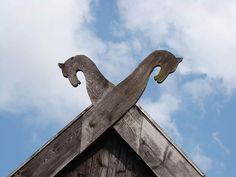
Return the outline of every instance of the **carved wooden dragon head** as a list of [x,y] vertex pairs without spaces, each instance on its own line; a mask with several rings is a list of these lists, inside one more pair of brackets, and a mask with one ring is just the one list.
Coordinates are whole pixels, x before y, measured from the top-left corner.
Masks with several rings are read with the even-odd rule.
[[170,54],[169,56],[165,57],[164,56],[164,60],[163,58],[158,65],[158,66],[162,67],[161,68],[158,74],[158,75],[155,76],[154,79],[156,81],[159,83],[162,83],[168,76],[170,74],[174,72],[175,72],[176,69],[179,63],[182,62],[183,58],[176,58],[174,55]]
[[81,83],[77,77],[76,74],[79,70],[78,69],[74,69],[73,61],[74,57],[72,57],[63,63],[59,63],[58,65],[61,69],[64,77],[68,78],[69,80],[72,85],[72,86],[77,87],[80,83],[81,85]]

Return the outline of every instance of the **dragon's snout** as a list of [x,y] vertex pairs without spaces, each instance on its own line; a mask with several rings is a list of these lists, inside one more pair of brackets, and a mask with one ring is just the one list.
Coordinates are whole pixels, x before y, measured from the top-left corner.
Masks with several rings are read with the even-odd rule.
[[161,69],[158,74],[159,75],[154,76],[154,80],[158,82],[156,83],[162,83],[167,77],[169,75],[168,72],[164,71],[166,70]]
[[158,74],[158,76],[157,74],[154,78],[155,81],[157,81],[157,83],[161,83],[166,79],[169,74],[174,72],[176,69],[179,63],[182,62],[183,58],[173,58],[172,61],[162,65],[160,65],[161,68]]
[[77,77],[76,74],[76,72],[72,72],[66,68],[65,64],[61,63],[58,63],[58,66],[61,68],[63,76],[66,78],[68,78],[70,82],[73,87],[77,87],[80,83],[81,85],[81,83]]
[[76,87],[81,84],[81,83],[77,77],[78,76],[74,75],[69,77],[68,78],[70,82],[73,87]]
[[179,62],[177,63],[181,63],[183,59],[182,57],[179,57],[175,59]]

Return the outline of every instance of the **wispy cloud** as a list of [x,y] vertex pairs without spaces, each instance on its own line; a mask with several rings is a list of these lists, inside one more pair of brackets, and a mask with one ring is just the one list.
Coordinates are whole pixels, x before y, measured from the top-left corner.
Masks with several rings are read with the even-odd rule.
[[223,152],[229,155],[231,152],[228,147],[225,146],[225,145],[220,138],[219,132],[214,132],[213,134],[212,132],[212,137],[214,141],[221,149],[222,151],[223,149]]
[[193,150],[191,154],[191,156],[193,160],[200,168],[202,170],[205,172],[209,171],[210,170],[211,170],[213,163],[212,159],[203,153],[201,147],[200,149],[200,145],[197,145]]
[[181,103],[179,99],[172,95],[167,93],[163,93],[159,100],[155,101],[148,100],[142,99],[140,104],[155,120],[166,132],[180,144],[182,141],[182,137],[173,119],[172,114],[178,110],[180,106],[180,102]]
[[139,39],[140,33],[145,36],[146,42],[149,42],[149,47],[166,46],[186,59],[181,65],[181,73],[188,73],[205,74],[207,78],[216,79],[215,85],[222,84],[228,94],[236,89],[236,77],[235,68],[236,62],[234,53],[236,44],[236,12],[236,1],[230,0],[224,2],[220,1],[196,1],[192,0],[188,1],[168,0],[164,1],[158,0],[150,0],[146,1],[138,0],[134,0],[126,1],[122,0],[118,1],[118,5],[123,23],[128,31]]
[[[68,1],[55,1],[51,0],[47,1],[25,1],[16,1],[12,2],[6,1],[1,1],[0,14],[1,28],[0,33],[1,37],[0,48],[0,52],[1,62],[0,67],[2,78],[0,88],[0,109],[20,115],[25,112],[31,112],[30,117],[44,119],[43,123],[49,120],[53,120],[57,122],[63,122],[76,115],[77,110],[80,110],[89,105],[89,100],[86,93],[84,85],[78,92],[70,86],[62,76],[61,72],[56,64],[63,61],[79,51],[75,43],[75,30],[80,30],[82,25],[91,20],[89,5],[90,1],[82,0],[79,3],[80,10],[76,10],[77,2],[72,0]],[[80,102],[75,99],[77,97],[83,99]]]
[[[89,26],[95,19],[92,15],[91,10],[91,1],[85,0],[70,0],[66,1],[62,0],[55,1],[51,0],[45,1],[29,1],[25,0],[18,2],[17,1],[11,2],[5,0],[1,2],[0,11],[0,19],[1,23],[0,36],[1,39],[0,44],[0,72],[2,76],[0,88],[0,109],[9,112],[16,114],[21,118],[21,114],[30,113],[29,118],[38,119],[39,123],[50,121],[62,123],[66,122],[82,111],[86,107],[91,103],[86,91],[83,74],[78,74],[82,82],[79,88],[74,89],[63,76],[57,64],[76,54],[85,54],[92,58],[103,71],[106,74],[110,76],[109,80],[113,80],[117,81],[129,73],[131,66],[137,63],[132,57],[130,47],[128,42],[114,43],[100,39],[91,29]],[[119,70],[113,68],[122,68],[122,72]]]
[[209,107],[208,104],[211,103],[211,106],[214,107],[217,112],[221,111],[221,110],[225,103],[228,99],[228,97],[223,97],[219,103],[219,101],[215,101],[216,98],[214,97],[217,95],[224,96],[224,93],[220,92],[224,89],[221,84],[217,84],[220,82],[218,80],[207,78],[196,78],[191,80],[190,80],[185,83],[181,86],[182,88],[182,94],[192,98],[191,99],[191,100],[194,104],[196,106],[199,108],[200,108],[201,113],[204,114],[208,111]]

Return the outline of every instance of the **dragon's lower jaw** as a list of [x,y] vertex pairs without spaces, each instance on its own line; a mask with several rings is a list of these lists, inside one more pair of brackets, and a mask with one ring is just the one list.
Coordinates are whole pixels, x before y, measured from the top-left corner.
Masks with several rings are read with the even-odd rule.
[[70,82],[73,87],[77,87],[80,83],[81,85],[81,83],[76,76],[74,77],[70,77],[68,78]]
[[158,82],[156,83],[161,83],[166,79],[169,74],[169,73],[162,70],[160,70],[159,74],[154,77],[154,80]]

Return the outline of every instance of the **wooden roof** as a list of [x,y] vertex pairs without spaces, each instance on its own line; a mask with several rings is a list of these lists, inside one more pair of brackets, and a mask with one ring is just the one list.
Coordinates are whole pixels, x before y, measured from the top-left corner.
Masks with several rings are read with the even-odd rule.
[[122,138],[114,129],[111,129],[108,131],[93,144],[89,147],[80,155],[79,155],[74,159],[59,172],[55,177],[157,177],[144,162]]
[[[135,106],[127,113],[130,115],[123,118],[114,125],[113,128],[126,142],[158,177],[203,177],[204,175],[200,170],[184,153],[163,131],[147,113],[139,106]],[[24,176],[31,176],[35,177],[42,176],[54,176],[58,173],[71,161],[77,156],[83,152],[80,151],[81,141],[81,121],[85,112],[92,108],[90,106],[50,140],[34,154],[25,163],[9,176],[15,177]]]
[[[60,65],[64,76],[68,78],[73,86],[77,86],[79,82],[74,74],[79,70],[83,70],[87,83],[87,89],[90,97],[93,104],[84,111],[47,143],[41,148],[28,160],[25,163],[9,176],[16,177],[48,177],[55,176],[63,170],[66,165],[85,151],[107,132],[111,130],[116,131],[133,150],[143,161],[156,176],[161,177],[203,177],[204,175],[197,167],[178,147],[145,112],[140,106],[135,105],[145,88],[147,83],[148,78],[153,68],[150,69],[150,65],[156,66],[161,63],[161,70],[158,76],[156,77],[157,81],[162,81],[167,77],[169,73],[174,71],[179,63],[175,62],[176,58],[171,54],[165,51],[156,51],[148,56],[130,76],[119,84],[115,86],[105,79],[90,60],[84,56],[79,56],[75,59],[71,59]],[[166,59],[167,65],[163,64],[163,58]],[[97,80],[90,81],[95,75]],[[90,71],[86,77],[86,69]],[[72,73],[71,69],[75,69],[77,71]],[[74,68],[76,67],[82,66],[83,68]],[[156,59],[159,63],[155,63]]]

